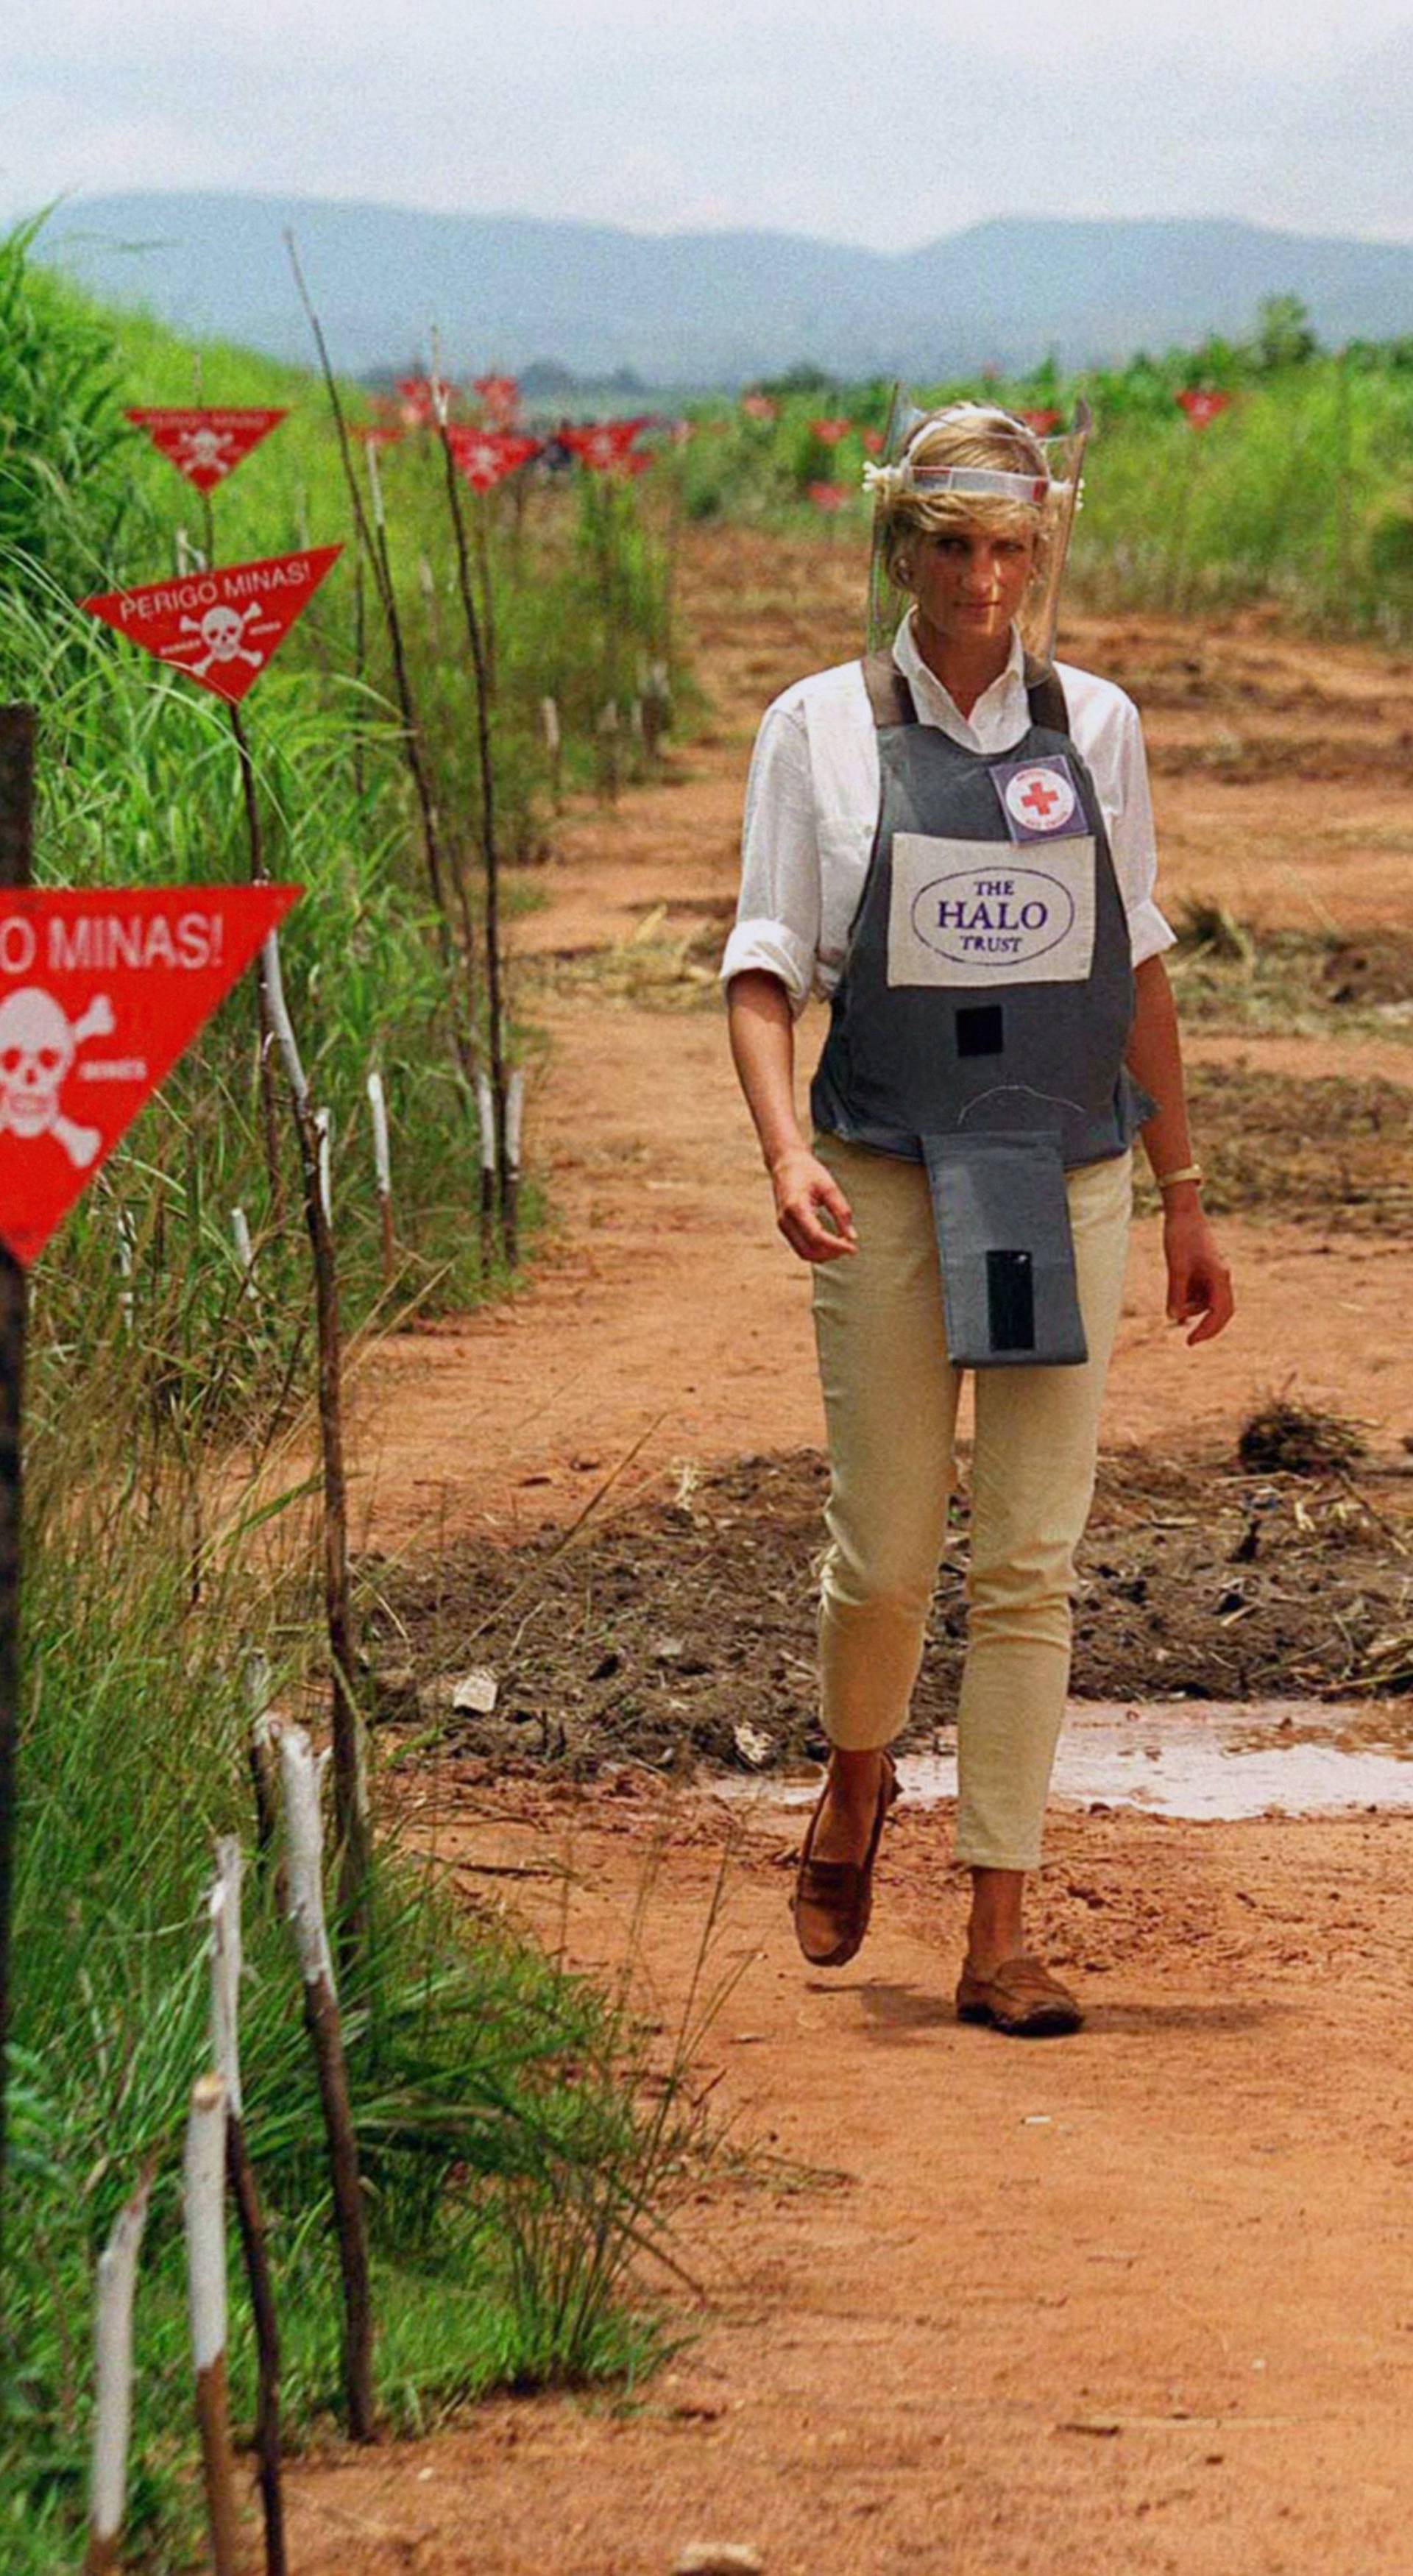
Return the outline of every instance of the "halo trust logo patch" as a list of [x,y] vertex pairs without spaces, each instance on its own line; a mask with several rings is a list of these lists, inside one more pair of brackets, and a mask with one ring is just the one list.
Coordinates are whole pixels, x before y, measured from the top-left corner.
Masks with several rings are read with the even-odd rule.
[[911,907],[912,928],[924,945],[953,963],[975,969],[979,981],[998,965],[1026,965],[1059,946],[1076,924],[1075,896],[1060,878],[1035,868],[1007,865],[984,872],[969,870],[935,879],[918,890]]
[[1058,754],[1031,761],[993,765],[989,772],[998,793],[1010,838],[1018,844],[1068,831],[1079,804],[1078,790],[1064,754]]

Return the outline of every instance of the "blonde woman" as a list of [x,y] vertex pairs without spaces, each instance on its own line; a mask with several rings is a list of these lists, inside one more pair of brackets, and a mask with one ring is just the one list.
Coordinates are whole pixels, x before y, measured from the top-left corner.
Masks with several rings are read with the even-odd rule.
[[[765,712],[748,779],[739,913],[723,962],[733,1056],[771,1179],[780,1232],[812,1270],[813,1308],[831,1465],[818,1626],[822,1721],[832,1754],[798,1867],[792,1907],[799,1946],[814,1965],[844,1965],[864,1939],[880,1832],[897,1785],[888,1746],[905,1724],[946,1524],[961,1373],[976,1368],[967,1648],[958,1708],[957,1859],[971,1870],[972,1904],[956,2010],[1010,2034],[1060,2034],[1080,2027],[1080,2002],[1024,1943],[1024,1886],[1041,1859],[1042,1821],[1068,1686],[1074,1553],[1092,1501],[1101,1397],[1121,1300],[1130,1209],[1132,1138],[1139,1133],[1162,1194],[1168,1316],[1204,1344],[1231,1319],[1231,1281],[1204,1214],[1185,1108],[1174,1006],[1161,954],[1174,937],[1153,898],[1156,853],[1137,711],[1114,683],[1049,658],[1054,605],[1078,485],[1061,449],[996,407],[963,404],[920,417],[875,482],[875,563],[905,607],[890,648],[797,682]],[[793,1024],[812,989],[830,996],[830,1032],[810,1089],[812,1130],[801,1132],[794,1097]]]

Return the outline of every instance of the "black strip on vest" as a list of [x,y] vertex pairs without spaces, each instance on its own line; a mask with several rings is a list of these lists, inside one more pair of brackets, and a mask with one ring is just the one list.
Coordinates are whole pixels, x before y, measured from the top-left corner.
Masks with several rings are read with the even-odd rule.
[[1003,1010],[1000,1004],[959,1007],[954,1015],[958,1057],[963,1059],[997,1055],[1004,1051]]
[[917,711],[909,684],[888,652],[878,652],[863,657],[861,667],[875,725],[878,729],[918,722]]
[[1036,1337],[1035,1330],[1033,1267],[1030,1252],[1023,1250],[987,1249],[986,1270],[989,1340],[993,1351],[1034,1350]]
[[1063,687],[1053,667],[1043,673],[1028,655],[1025,664],[1025,676],[1031,723],[1065,734],[1069,732],[1068,710]]

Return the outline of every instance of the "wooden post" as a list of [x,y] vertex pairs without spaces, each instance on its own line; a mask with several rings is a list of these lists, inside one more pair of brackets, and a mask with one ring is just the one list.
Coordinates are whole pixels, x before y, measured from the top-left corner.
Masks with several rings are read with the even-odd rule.
[[254,1276],[255,1256],[247,1218],[244,1208],[238,1206],[231,1209],[231,1226],[234,1245],[243,1276],[243,1294],[252,1301],[258,1302],[258,1292]]
[[247,1703],[251,1720],[248,1753],[256,1820],[256,1847],[261,1861],[267,1859],[275,1840],[278,1812],[278,1759],[276,1749],[276,1726],[269,1709],[269,1663],[264,1651],[252,1648],[246,1659],[245,1676]]
[[90,2462],[90,2511],[84,2576],[112,2576],[119,2563],[119,2547],[125,2504],[132,2384],[132,2317],[137,2263],[147,2210],[151,2176],[146,2176],[120,2213],[98,2263],[95,2316],[95,2397]]
[[510,1074],[507,1098],[505,1185],[502,1206],[502,1218],[507,1263],[513,1270],[518,1261],[518,1198],[521,1162],[521,1129],[525,1079],[523,1069],[518,1067]]
[[238,2576],[238,2522],[230,2443],[226,2359],[227,2319],[224,2202],[226,2090],[219,2076],[205,2075],[193,2086],[184,2153],[184,2211],[187,2254],[189,2314],[208,2531],[214,2576]]
[[242,1964],[241,1910],[242,1851],[237,1837],[222,1837],[216,1845],[217,1873],[208,1902],[211,1930],[211,2024],[213,2057],[226,2097],[226,2175],[236,2210],[256,2335],[258,2384],[255,2438],[265,2527],[267,2576],[287,2576],[280,2474],[279,2345],[262,2210],[244,2133],[239,2051],[239,1992]]
[[482,1276],[489,1277],[494,1251],[494,1222],[496,1183],[496,1146],[494,1098],[489,1079],[483,1072],[477,1075],[476,1089],[480,1134],[481,1182],[480,1199],[480,1244]]
[[[454,537],[460,591],[473,675],[480,788],[479,836],[483,870],[488,1042],[497,1139],[496,1167],[504,1191],[506,1074],[500,918],[500,871],[492,748],[495,687],[489,563],[483,558],[483,608],[478,612],[469,564],[461,482],[450,437],[448,393],[440,377],[434,343],[433,399],[444,461],[445,487]],[[462,892],[463,935],[470,958],[474,932],[470,904]],[[477,527],[484,536],[484,518],[477,516]]]
[[380,1217],[383,1284],[391,1285],[396,1270],[396,1252],[392,1202],[389,1137],[384,1091],[380,1073],[375,1068],[368,1073],[366,1086],[372,1124],[376,1186]]
[[[8,2043],[10,2004],[9,1967],[20,1688],[22,1398],[27,1312],[26,1278],[22,1265],[0,1244],[0,2285],[5,2282],[4,2241]],[[30,882],[32,850],[34,710],[26,705],[0,706],[0,891],[25,886]],[[0,2289],[0,2323],[4,2314],[4,2293]]]
[[361,1942],[367,1932],[367,1880],[371,1854],[363,1723],[354,1692],[355,1642],[348,1560],[348,1517],[343,1445],[341,1337],[334,1252],[321,1179],[319,1140],[306,1080],[284,998],[276,935],[271,933],[265,943],[265,972],[273,1025],[291,1089],[302,1168],[305,1213],[314,1271],[318,1365],[318,1400],[324,1492],[323,1526],[326,1627],[329,1641],[336,1822],[340,1849],[340,1897],[345,1937],[351,1947]]
[[372,2323],[363,2199],[349,2096],[333,1964],[325,1924],[321,1870],[322,1834],[319,1795],[325,1756],[315,1761],[306,1731],[286,1725],[279,1733],[291,1921],[303,1981],[306,2025],[314,2055],[327,2138],[343,2290],[345,2393],[350,2437],[363,2443],[376,2438],[372,2381]]
[[557,701],[551,694],[540,699],[541,720],[549,764],[552,800],[556,813],[560,810],[562,799],[562,732]]
[[[265,1156],[272,1222],[282,1224],[284,1211],[283,1184],[279,1155],[278,1124],[271,1057],[273,1027],[263,952],[256,969],[259,1056],[258,1063]],[[229,715],[237,753],[246,826],[251,883],[267,882],[253,763],[248,739],[237,704],[230,703]]]

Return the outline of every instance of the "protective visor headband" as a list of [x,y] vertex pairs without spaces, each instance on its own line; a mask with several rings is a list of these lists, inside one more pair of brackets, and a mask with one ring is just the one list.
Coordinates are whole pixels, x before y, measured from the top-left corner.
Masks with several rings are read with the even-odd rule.
[[1069,482],[969,465],[932,466],[916,464],[906,455],[895,463],[864,463],[863,488],[885,505],[903,498],[948,491],[996,498],[1038,506],[1050,499],[1064,499],[1070,492]]

